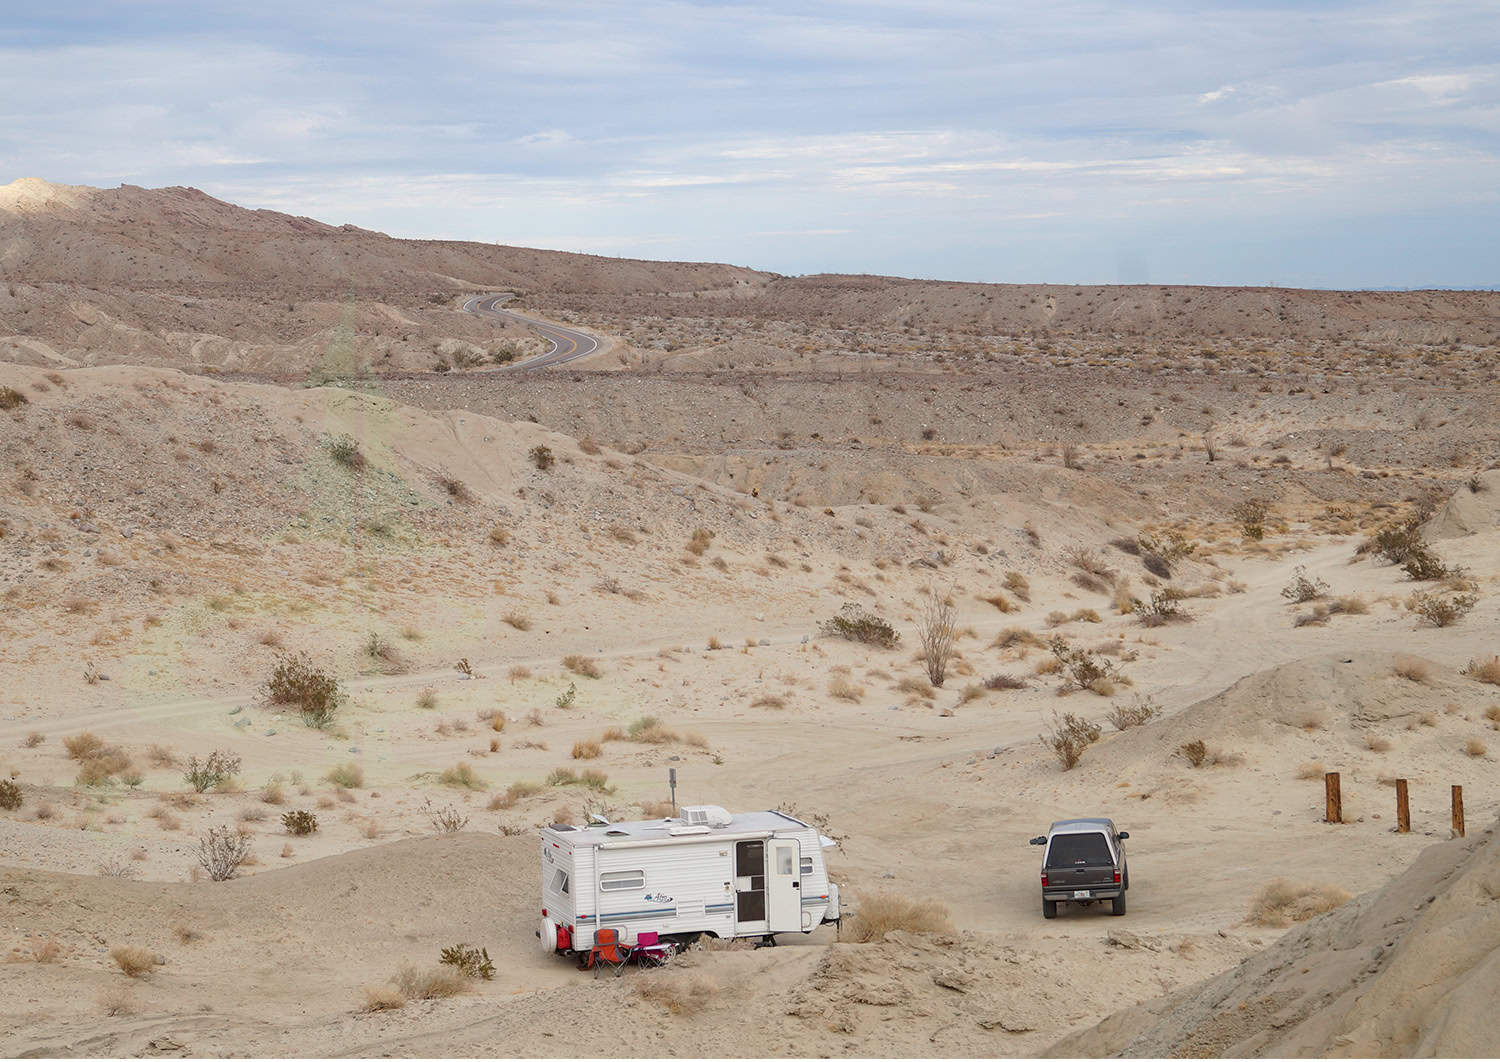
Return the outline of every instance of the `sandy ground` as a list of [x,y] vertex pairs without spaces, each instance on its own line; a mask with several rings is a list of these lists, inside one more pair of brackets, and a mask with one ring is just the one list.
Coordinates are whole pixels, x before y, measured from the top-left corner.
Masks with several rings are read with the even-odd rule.
[[[645,268],[609,271],[591,259],[596,294],[572,308],[538,290],[531,301],[631,334],[616,364],[526,379],[483,372],[352,375],[341,388],[286,376],[313,347],[233,378],[183,373],[177,340],[0,367],[0,771],[22,798],[0,817],[0,1054],[997,1055],[1207,1052],[1494,1053],[1492,1041],[1414,1036],[1342,1009],[1338,1023],[1307,1023],[1348,970],[1334,963],[1294,985],[1295,953],[1384,947],[1388,904],[1490,881],[1480,847],[1449,844],[1448,787],[1462,784],[1473,838],[1499,814],[1500,688],[1474,669],[1499,653],[1500,483],[1485,377],[1405,360],[1400,377],[1269,376],[1263,362],[1210,373],[1187,361],[1090,371],[1065,352],[845,373],[853,348],[829,345],[803,364],[780,332],[838,324],[817,307],[728,267],[682,266],[682,284],[774,317],[766,364],[664,368],[646,338],[658,325],[701,347],[730,319],[645,313],[619,285],[665,300]],[[944,905],[953,928],[855,943],[827,928],[768,950],[694,950],[668,969],[598,979],[538,950],[537,824],[586,816],[639,817],[665,798],[672,767],[682,802],[794,809],[840,840],[829,860],[852,914],[877,892]],[[1107,814],[1130,832],[1130,914],[1079,908],[1042,920],[1033,837],[1055,818]],[[487,947],[498,973],[466,994],[369,1011],[366,992],[459,942]],[[341,682],[347,700],[324,730],[269,702],[263,685],[278,660],[298,651]],[[1428,503],[1427,542],[1461,576],[1418,583],[1358,546]],[[1361,897],[1299,930],[1256,924],[1257,894],[1275,878]],[[953,602],[957,648],[941,687],[929,682],[918,627],[930,593]],[[213,826],[247,835],[253,854],[232,881],[204,880],[197,847]],[[1422,915],[1401,925],[1411,970],[1444,933],[1489,939],[1492,904],[1472,924]],[[821,628],[850,603],[889,620],[903,637],[894,650],[834,638]],[[1067,772],[1038,740],[1065,712],[1100,725],[1100,737]],[[1111,683],[1068,692],[1045,640],[1057,637],[1115,670]],[[380,239],[277,216],[253,220],[264,240],[359,239],[366,253],[394,254]],[[194,794],[184,768],[218,749],[240,760],[225,786]],[[1411,610],[1419,594],[1474,598],[1470,614],[1440,629]],[[152,337],[175,321],[144,286],[120,295]],[[106,232],[111,211],[162,205],[134,189],[67,223]],[[1175,534],[1195,550],[1153,574],[1139,544]],[[1185,615],[1148,627],[1130,608],[1168,590]],[[1346,823],[1323,823],[1324,771],[1342,773]],[[250,225],[240,216],[174,191],[197,224]],[[12,198],[52,225],[61,192],[11,188]],[[57,290],[21,285],[0,313],[36,313]],[[1394,779],[1410,781],[1413,832],[1393,833]],[[1268,504],[1264,538],[1249,537],[1234,508],[1257,497]],[[1142,703],[1156,710],[1145,725],[1120,731],[1110,712]],[[318,831],[291,837],[281,823],[290,810],[316,814]],[[151,961],[130,977],[110,953],[144,948]],[[447,333],[436,317],[413,332],[415,352]],[[1301,605],[1282,595],[1301,576],[1322,589]],[[380,341],[350,325],[346,349],[368,354]],[[1402,1020],[1436,1029],[1425,995]],[[1228,999],[1242,1018],[1204,1026]],[[433,817],[446,811],[465,825],[445,835]],[[69,282],[102,284],[99,262]],[[649,716],[657,741],[628,737]],[[222,322],[227,305],[186,308]],[[600,772],[593,789],[562,772]]]

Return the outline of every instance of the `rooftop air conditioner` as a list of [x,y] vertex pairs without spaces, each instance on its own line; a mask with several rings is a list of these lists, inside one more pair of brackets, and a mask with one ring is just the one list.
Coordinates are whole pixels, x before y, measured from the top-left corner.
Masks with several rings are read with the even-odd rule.
[[728,827],[732,821],[732,815],[725,809],[718,806],[706,805],[708,806],[687,806],[682,808],[681,817],[685,824],[692,826],[697,825],[716,827]]

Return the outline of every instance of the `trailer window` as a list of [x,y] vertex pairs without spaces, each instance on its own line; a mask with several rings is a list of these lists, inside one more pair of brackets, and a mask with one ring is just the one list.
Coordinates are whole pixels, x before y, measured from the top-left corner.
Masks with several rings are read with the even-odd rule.
[[1104,835],[1100,833],[1081,833],[1077,834],[1056,834],[1052,838],[1046,861],[1047,867],[1055,869],[1076,866],[1112,866],[1113,858]]
[[619,871],[605,873],[600,875],[600,890],[605,891],[619,891],[643,888],[645,881],[644,871],[639,870]]
[[800,862],[799,871],[802,876],[807,876],[813,874],[813,861],[811,857],[801,857]]
[[553,885],[553,891],[564,895],[569,894],[569,877],[566,871],[558,869],[555,874]]

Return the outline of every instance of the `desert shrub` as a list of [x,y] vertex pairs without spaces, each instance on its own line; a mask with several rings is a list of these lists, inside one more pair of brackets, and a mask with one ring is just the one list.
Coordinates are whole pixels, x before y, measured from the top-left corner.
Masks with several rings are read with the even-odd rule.
[[365,1000],[362,1010],[366,1012],[376,1012],[399,1009],[403,1007],[406,1001],[399,988],[394,985],[389,984],[377,986],[367,986],[363,989]]
[[1326,885],[1315,886],[1294,884],[1285,879],[1276,879],[1264,886],[1251,901],[1249,920],[1252,924],[1273,928],[1283,928],[1327,912],[1345,903],[1352,898],[1349,893],[1338,887]]
[[393,983],[403,998],[407,1000],[426,1000],[456,996],[471,991],[471,980],[456,970],[449,968],[422,970],[408,963],[399,968]]
[[508,809],[512,807],[521,800],[542,791],[542,786],[538,783],[523,781],[511,783],[503,792],[494,795],[488,805],[488,810],[494,811]]
[[596,769],[584,769],[580,775],[576,783],[596,792],[605,793],[613,792],[613,788],[609,785],[607,773]]
[[473,501],[473,495],[464,483],[444,471],[436,476],[436,483],[452,498],[459,503],[467,503]]
[[566,669],[582,677],[597,679],[602,677],[603,671],[598,661],[593,658],[578,654],[571,654],[563,658],[562,663]]
[[132,946],[118,946],[111,949],[110,956],[121,970],[129,977],[136,978],[152,970],[155,965],[155,953],[148,949]]
[[952,933],[953,926],[948,909],[940,903],[929,901],[913,901],[890,893],[874,893],[860,900],[847,928],[848,938],[856,943],[879,943],[892,929],[913,933]]
[[590,740],[581,740],[574,743],[571,754],[573,759],[597,759],[602,753],[602,747],[599,742]]
[[17,783],[10,779],[2,779],[0,783],[0,809],[11,811],[19,809],[23,803],[22,791]]
[[356,440],[348,434],[342,434],[335,436],[325,436],[324,445],[330,456],[338,463],[353,471],[363,470],[366,465],[366,460]]
[[629,724],[625,736],[631,741],[650,744],[669,744],[681,740],[679,735],[665,726],[657,716],[645,715]]
[[819,633],[825,636],[836,637],[888,649],[895,648],[900,640],[900,635],[889,622],[867,611],[856,603],[846,603],[839,612],[822,623],[819,628]]
[[434,806],[429,798],[423,802],[422,809],[434,829],[441,834],[451,834],[459,832],[467,825],[468,818],[452,805],[445,805],[441,808]]
[[438,779],[439,783],[447,786],[472,790],[479,790],[487,788],[488,784],[476,775],[471,764],[466,761],[462,761],[440,773]]
[[989,603],[999,611],[1007,614],[1014,611],[1014,605],[1002,594],[996,594],[985,596],[981,596],[979,600]]
[[557,768],[550,772],[545,781],[546,786],[556,787],[567,786],[578,784],[579,780],[577,773],[569,768]]
[[539,444],[528,451],[528,457],[536,468],[541,471],[548,471],[554,465],[554,457],[550,448],[545,445]]
[[865,694],[865,689],[851,681],[848,677],[841,675],[835,675],[830,678],[828,685],[828,693],[835,698],[855,703],[859,702]]
[[1007,571],[1003,586],[1022,602],[1030,603],[1030,588],[1029,581],[1022,573],[1015,571]]
[[523,613],[516,611],[512,611],[505,614],[502,618],[503,621],[515,629],[522,631],[530,631],[532,624],[531,618]]
[[355,789],[362,788],[365,783],[363,769],[358,763],[350,761],[331,768],[325,776],[326,780],[341,790]]
[[305,724],[313,728],[322,729],[330,724],[342,701],[342,693],[337,679],[313,665],[306,653],[280,655],[264,687],[268,698],[272,704],[294,707],[301,715]]
[[1071,713],[1066,713],[1060,716],[1054,712],[1047,732],[1039,736],[1040,743],[1051,749],[1064,771],[1071,770],[1081,759],[1084,750],[1101,736],[1102,728]]
[[1146,627],[1159,627],[1170,622],[1187,619],[1189,615],[1183,611],[1178,602],[1178,598],[1169,591],[1161,590],[1153,593],[1149,601],[1134,600],[1131,605],[1131,610],[1140,622]]
[[1208,759],[1209,753],[1205,742],[1200,739],[1196,739],[1179,746],[1177,752],[1184,757],[1190,765],[1195,768],[1201,767]]
[[1106,717],[1117,730],[1124,730],[1145,724],[1161,712],[1161,706],[1148,698],[1136,695],[1131,705],[1112,705]]
[[674,1015],[698,1013],[717,996],[719,989],[715,982],[700,975],[672,971],[657,973],[638,981],[634,993],[642,1000],[658,1004]]
[[1136,551],[1125,549],[1125,552],[1138,552],[1142,557],[1155,557],[1170,565],[1191,556],[1197,549],[1197,544],[1174,529],[1166,529],[1158,531],[1142,531],[1135,540]]
[[575,702],[577,694],[576,685],[570,681],[567,690],[560,694],[554,701],[555,707],[559,709],[567,709],[572,707]]
[[695,556],[701,556],[709,549],[715,532],[702,528],[697,528],[693,533],[685,548]]
[[212,751],[205,759],[201,760],[195,755],[189,757],[183,779],[195,792],[202,793],[212,789],[217,789],[239,772],[241,764],[241,758],[221,749]]
[[991,690],[1015,690],[1027,688],[1026,679],[1004,673],[998,673],[984,680],[984,688]]
[[1232,507],[1229,514],[1234,522],[1239,525],[1243,537],[1255,541],[1260,541],[1265,537],[1267,519],[1270,514],[1269,502],[1259,498],[1249,498]]
[[1437,593],[1415,595],[1407,606],[1433,627],[1443,628],[1456,623],[1471,611],[1477,603],[1477,595],[1471,593],[1457,594],[1447,596]]
[[318,828],[317,816],[312,812],[304,810],[295,810],[284,813],[281,819],[283,827],[288,834],[295,836],[305,836],[317,832]]
[[991,644],[993,648],[1006,649],[1019,645],[1029,647],[1040,647],[1045,644],[1040,637],[1026,628],[1016,627],[1002,629]]
[[95,758],[106,748],[105,743],[96,735],[91,732],[86,731],[63,739],[65,750],[70,758],[80,762],[88,759]]
[[1320,578],[1311,579],[1307,576],[1305,567],[1300,565],[1295,568],[1293,581],[1281,590],[1281,597],[1298,604],[1321,599],[1326,596],[1329,589],[1328,584]]
[[231,879],[250,854],[251,842],[248,837],[226,826],[219,826],[210,828],[199,840],[197,857],[199,863],[212,881],[220,882]]
[[1382,753],[1390,751],[1393,746],[1389,740],[1378,735],[1371,734],[1366,737],[1365,744],[1366,748],[1373,752]]
[[1394,675],[1422,685],[1427,682],[1431,676],[1431,668],[1427,661],[1417,657],[1397,656],[1392,669]]
[[1059,635],[1048,642],[1048,646],[1060,668],[1067,673],[1062,689],[1088,689],[1098,692],[1109,688],[1112,692],[1114,683],[1120,680],[1121,676],[1115,664],[1092,651],[1079,647],[1072,647]]
[[0,386],[0,410],[14,410],[30,401],[24,393],[8,386]]
[[1482,740],[1476,739],[1470,739],[1465,746],[1465,753],[1471,757],[1478,758],[1484,757],[1487,752],[1487,746]]
[[930,586],[926,590],[923,612],[918,620],[918,632],[924,661],[928,676],[934,686],[941,688],[945,680],[947,667],[954,653],[955,623],[955,609],[950,596],[946,593],[940,594]]
[[1500,656],[1493,656],[1488,660],[1470,660],[1462,674],[1474,680],[1495,685],[1500,685]]
[[465,976],[472,979],[492,980],[494,976],[494,966],[485,949],[461,943],[441,949],[439,963],[452,967]]
[[1424,545],[1412,551],[1402,564],[1402,569],[1412,581],[1433,581],[1463,575],[1462,569],[1449,567],[1433,552]]
[[751,708],[767,708],[780,710],[787,708],[787,702],[785,698],[772,694],[764,694],[751,701]]
[[1322,762],[1310,761],[1299,765],[1297,772],[1297,778],[1303,780],[1324,779],[1326,772],[1326,767]]

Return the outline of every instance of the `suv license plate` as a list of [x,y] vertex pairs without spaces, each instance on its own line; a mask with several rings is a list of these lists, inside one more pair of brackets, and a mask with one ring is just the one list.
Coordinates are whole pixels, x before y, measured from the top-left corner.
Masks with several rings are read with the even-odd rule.
[[1081,890],[1075,890],[1073,894],[1075,899],[1083,899],[1091,897],[1091,890],[1083,889]]

